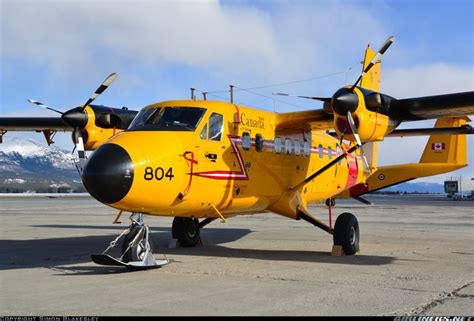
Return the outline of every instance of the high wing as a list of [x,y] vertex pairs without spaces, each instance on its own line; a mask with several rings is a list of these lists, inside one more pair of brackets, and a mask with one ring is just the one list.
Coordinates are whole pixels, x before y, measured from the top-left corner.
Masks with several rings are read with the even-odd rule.
[[[371,108],[371,110],[385,115],[398,124],[402,122],[455,117],[462,117],[470,115],[474,115],[474,91],[466,92],[424,97],[402,99],[398,99],[382,94],[379,109],[375,108]],[[275,124],[277,130],[326,130],[335,128],[334,119],[334,114],[330,109],[324,108],[324,109],[285,113],[277,114]],[[434,129],[416,129],[412,130],[395,130],[387,132],[385,136],[407,136],[430,135],[434,134]],[[441,133],[464,134],[472,134],[472,126],[466,125],[458,128],[453,128],[435,129]],[[374,94],[369,92],[367,96]]]
[[0,117],[0,131],[43,131],[47,130],[54,131],[73,131],[74,128],[69,125],[60,117]]
[[305,130],[325,130],[334,128],[333,115],[329,113],[322,109],[318,110],[311,110],[295,112],[284,113],[276,114],[275,125],[277,131],[294,130],[298,131]]
[[394,99],[389,102],[389,114],[390,118],[400,121],[411,121],[449,117],[457,117],[470,115],[474,114],[474,91],[467,92],[448,94],[415,98],[399,99]]

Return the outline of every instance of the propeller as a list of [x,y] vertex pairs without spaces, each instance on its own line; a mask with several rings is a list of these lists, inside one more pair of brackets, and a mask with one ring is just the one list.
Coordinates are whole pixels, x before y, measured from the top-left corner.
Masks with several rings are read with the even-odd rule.
[[374,57],[372,59],[365,69],[363,71],[359,77],[351,88],[351,91],[355,90],[354,89],[365,74],[369,72],[372,67],[377,63],[381,61],[381,57],[392,44],[394,42],[395,38],[392,36],[390,36],[381,47]]
[[[273,93],[273,95],[277,95],[323,101],[324,103],[324,110],[331,113],[335,112],[342,116],[346,115],[347,111],[354,112],[358,105],[358,98],[354,91],[355,88],[365,74],[367,74],[376,63],[380,62],[382,56],[396,39],[391,35],[384,43],[366,67],[353,85],[349,88],[341,88],[331,97],[318,97],[294,95],[290,95],[285,93]],[[329,108],[326,104],[330,104]]]
[[69,110],[65,112],[60,111],[50,107],[36,100],[28,99],[28,103],[29,102],[38,106],[61,114],[61,117],[64,122],[74,128],[73,134],[74,140],[75,145],[73,151],[77,150],[79,158],[79,162],[80,172],[82,172],[83,165],[85,161],[86,157],[84,146],[84,139],[81,131],[86,125],[88,121],[88,114],[84,112],[85,108],[91,104],[97,97],[105,91],[118,76],[116,73],[111,73],[102,83],[95,91],[87,101],[82,107],[77,107]]
[[94,93],[83,106],[80,111],[82,113],[86,107],[92,103],[98,96],[104,92],[117,77],[118,75],[115,73],[111,73],[96,90]]

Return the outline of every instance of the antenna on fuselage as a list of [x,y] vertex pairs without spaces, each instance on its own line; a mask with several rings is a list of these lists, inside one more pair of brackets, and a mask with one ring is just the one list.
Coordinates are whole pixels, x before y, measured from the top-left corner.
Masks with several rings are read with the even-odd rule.
[[230,103],[233,104],[233,95],[234,87],[233,85],[229,85],[230,89]]
[[192,88],[190,88],[191,94],[191,100],[196,100],[195,93],[195,88],[190,87]]
[[202,92],[203,97],[203,101],[204,99],[206,102],[207,98],[207,92]]

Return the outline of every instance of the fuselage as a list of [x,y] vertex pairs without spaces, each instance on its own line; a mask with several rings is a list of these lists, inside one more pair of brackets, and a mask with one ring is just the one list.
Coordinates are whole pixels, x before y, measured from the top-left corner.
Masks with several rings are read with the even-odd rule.
[[352,153],[315,179],[295,190],[291,188],[321,168],[349,148],[325,132],[313,130],[276,129],[277,114],[224,102],[184,100],[162,102],[145,107],[137,116],[128,129],[113,136],[94,153],[86,164],[83,177],[84,184],[91,194],[101,202],[120,210],[165,216],[201,217],[217,217],[217,210],[225,216],[269,211],[292,218],[297,218],[297,207],[329,198],[365,180],[363,168],[358,155]]

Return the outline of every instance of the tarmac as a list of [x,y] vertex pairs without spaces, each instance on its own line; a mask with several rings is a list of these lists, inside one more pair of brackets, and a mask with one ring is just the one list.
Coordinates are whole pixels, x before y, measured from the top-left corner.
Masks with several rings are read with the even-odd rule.
[[[195,248],[169,248],[172,218],[145,216],[145,222],[151,226],[156,258],[168,257],[172,263],[159,269],[130,272],[123,268],[99,266],[91,262],[89,254],[100,253],[130,223],[124,214],[121,225],[111,224],[117,212],[88,197],[0,197],[0,315],[65,316],[129,316],[230,315],[234,316],[309,315],[375,315],[394,316],[417,315],[474,316],[474,201],[454,201],[442,196],[367,196],[375,205],[367,206],[352,200],[338,200],[333,215],[351,211],[358,217],[361,234],[361,252],[353,256],[331,257],[332,236],[302,220],[295,221],[270,213],[230,218],[225,225],[216,220],[201,231],[203,245]],[[320,203],[309,209],[327,223],[328,217],[327,208]]]

